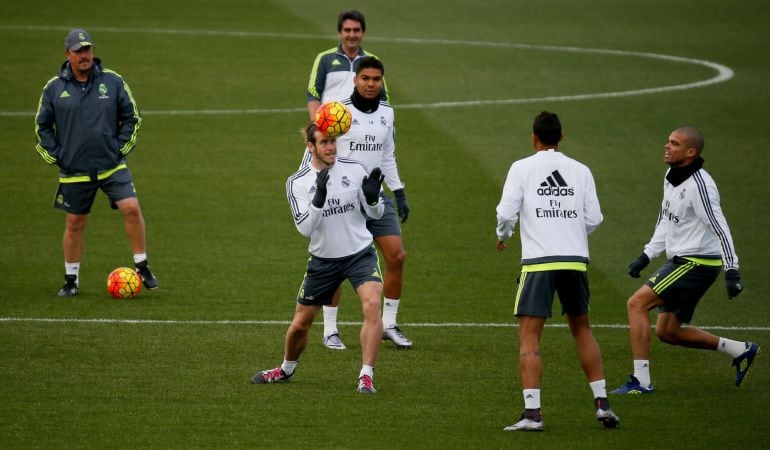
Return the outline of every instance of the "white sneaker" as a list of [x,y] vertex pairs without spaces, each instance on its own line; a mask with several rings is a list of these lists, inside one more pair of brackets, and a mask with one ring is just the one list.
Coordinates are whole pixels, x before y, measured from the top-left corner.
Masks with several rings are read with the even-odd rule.
[[328,336],[324,336],[322,340],[323,345],[329,349],[340,350],[345,350],[347,347],[341,340],[338,333],[335,333]]
[[607,428],[617,428],[620,424],[620,419],[615,415],[611,409],[604,410],[602,409],[596,409],[596,418],[601,424]]
[[543,424],[542,415],[540,415],[538,420],[531,419],[526,417],[526,413],[522,413],[519,421],[514,424],[508,426],[504,428],[504,431],[543,431]]
[[412,341],[405,337],[398,326],[394,324],[394,326],[387,328],[383,330],[383,340],[389,340],[393,342],[397,348],[404,349],[408,349],[412,348]]

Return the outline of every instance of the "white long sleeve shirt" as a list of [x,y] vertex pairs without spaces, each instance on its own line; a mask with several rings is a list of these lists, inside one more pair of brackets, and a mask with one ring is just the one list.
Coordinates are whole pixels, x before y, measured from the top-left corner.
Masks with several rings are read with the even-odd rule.
[[[395,153],[394,109],[386,102],[381,100],[376,111],[370,113],[366,113],[356,108],[350,97],[341,101],[350,111],[352,118],[352,123],[349,131],[336,139],[338,156],[359,161],[370,171],[379,166],[384,176],[384,181],[388,188],[392,191],[404,188],[398,172]],[[309,164],[311,158],[307,150],[299,167]]]
[[327,194],[324,206],[318,209],[311,204],[316,191],[315,184],[318,171],[309,164],[301,168],[287,179],[286,186],[288,201],[295,225],[300,234],[310,238],[308,251],[313,256],[325,259],[335,259],[353,255],[372,244],[373,237],[366,227],[366,216],[362,213],[362,209],[371,218],[378,219],[383,215],[384,207],[380,199],[375,206],[369,206],[366,202],[361,187],[363,178],[369,174],[360,162],[338,157],[336,162],[329,170],[329,180],[327,184]]
[[356,108],[351,99],[347,98],[341,102],[350,110],[352,118],[352,124],[348,132],[337,138],[337,145],[338,155],[362,162],[369,171],[379,166],[385,178],[384,182],[391,191],[403,188],[404,186],[400,178],[397,167],[395,153],[394,109],[387,103],[381,100],[378,109],[371,113],[366,113]]
[[497,238],[504,242],[512,236],[516,223],[520,219],[520,229],[522,253],[522,264],[536,264],[550,262],[588,262],[589,254],[587,237],[603,220],[592,174],[587,166],[553,149],[535,152],[532,156],[514,162],[509,170],[500,202],[497,207]]
[[676,187],[664,177],[664,195],[654,233],[651,239],[644,247],[644,252],[651,260],[665,251],[666,257],[683,256],[722,258],[725,269],[738,269],[738,261],[729,227],[720,205],[720,198],[716,183],[702,167]]

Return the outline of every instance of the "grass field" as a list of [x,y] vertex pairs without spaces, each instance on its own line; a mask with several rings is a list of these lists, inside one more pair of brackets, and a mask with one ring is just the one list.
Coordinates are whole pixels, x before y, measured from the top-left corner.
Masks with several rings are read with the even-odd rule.
[[[770,118],[770,12],[764,2],[567,0],[374,2],[143,0],[110,4],[87,0],[75,6],[35,0],[7,0],[1,9],[0,111],[0,448],[266,447],[447,448],[763,448],[768,442],[770,319],[770,278],[765,274],[769,227]],[[758,342],[766,348],[746,384],[736,390],[728,356],[652,343],[653,396],[611,398],[623,427],[606,431],[594,421],[591,398],[563,319],[555,316],[543,336],[545,434],[503,433],[522,410],[512,295],[520,253],[517,239],[502,256],[495,251],[495,209],[510,162],[530,154],[531,119],[542,109],[558,112],[564,125],[563,151],[592,167],[606,221],[591,238],[592,321],[602,349],[608,385],[620,384],[632,369],[624,300],[640,285],[624,271],[651,235],[661,194],[663,146],[670,130],[686,123],[700,127],[706,135],[705,166],[716,179],[741,262],[746,292],[728,302],[721,278],[700,304],[693,323],[720,335]],[[365,47],[382,58],[397,115],[399,164],[413,211],[403,230],[408,256],[406,281],[399,318],[416,348],[400,352],[385,342],[377,368],[378,395],[364,398],[353,391],[361,360],[357,338],[361,311],[348,288],[339,314],[348,351],[332,353],[321,347],[319,325],[291,383],[277,386],[251,386],[250,375],[281,362],[283,338],[305,266],[307,242],[293,229],[283,185],[300,160],[302,144],[297,131],[305,123],[304,91],[313,56],[336,43],[335,14],[347,7],[361,8],[369,20]],[[129,158],[148,228],[148,252],[162,288],[129,302],[109,299],[103,283],[111,269],[132,263],[121,220],[100,196],[88,224],[80,297],[57,299],[63,271],[61,243],[65,215],[51,208],[57,173],[34,152],[33,116],[41,89],[63,62],[62,40],[73,26],[90,30],[104,64],[127,78],[145,118],[137,149]],[[726,81],[686,89],[677,87],[715,79],[726,68]]]

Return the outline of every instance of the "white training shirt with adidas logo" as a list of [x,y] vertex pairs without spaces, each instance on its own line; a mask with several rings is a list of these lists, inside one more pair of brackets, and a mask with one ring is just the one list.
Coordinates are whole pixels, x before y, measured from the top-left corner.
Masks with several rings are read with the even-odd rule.
[[497,207],[497,238],[505,242],[512,236],[517,221],[521,222],[520,230],[522,253],[522,264],[570,261],[588,262],[589,254],[587,237],[603,220],[592,174],[587,166],[553,149],[539,151],[529,157],[514,162],[509,170],[501,199]]

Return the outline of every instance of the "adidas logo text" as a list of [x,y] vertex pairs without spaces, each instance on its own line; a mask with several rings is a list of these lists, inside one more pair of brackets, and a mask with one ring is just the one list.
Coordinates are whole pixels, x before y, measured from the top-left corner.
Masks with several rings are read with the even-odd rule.
[[537,195],[554,196],[574,196],[574,189],[568,186],[568,185],[557,169],[540,184],[541,187],[537,189]]

